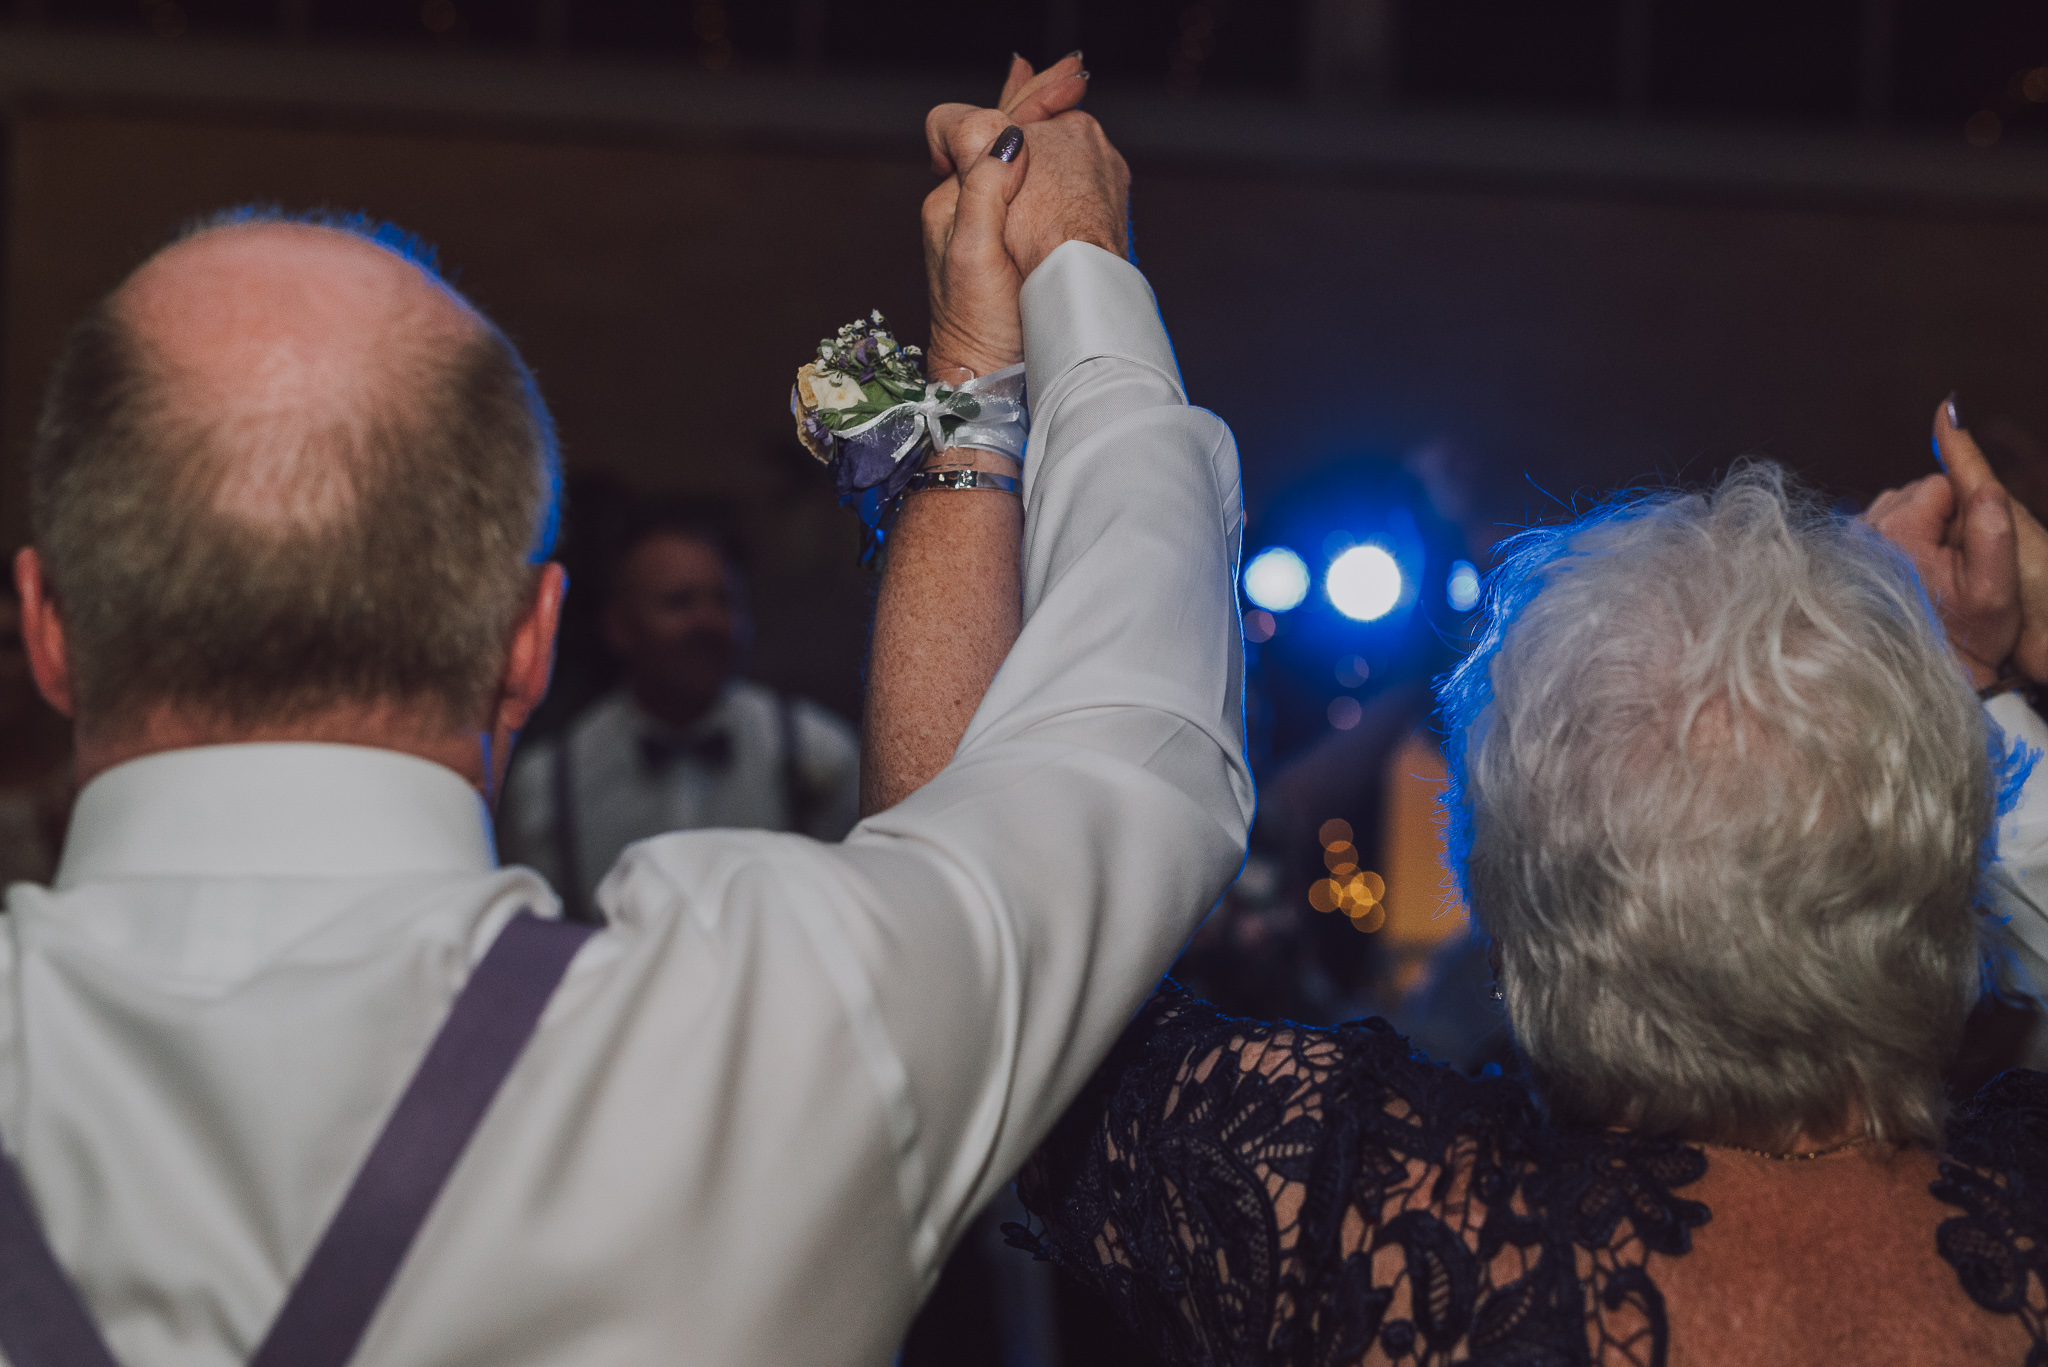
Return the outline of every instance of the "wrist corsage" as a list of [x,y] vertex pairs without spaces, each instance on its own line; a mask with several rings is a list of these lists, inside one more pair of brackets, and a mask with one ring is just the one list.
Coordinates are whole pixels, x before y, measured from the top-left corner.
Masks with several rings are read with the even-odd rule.
[[957,384],[927,381],[920,348],[898,344],[878,310],[820,342],[816,360],[799,369],[790,399],[800,441],[831,470],[842,504],[857,508],[866,528],[861,559],[867,563],[884,539],[910,480],[928,451],[960,447],[987,449],[1022,462],[1028,429],[1022,364]]

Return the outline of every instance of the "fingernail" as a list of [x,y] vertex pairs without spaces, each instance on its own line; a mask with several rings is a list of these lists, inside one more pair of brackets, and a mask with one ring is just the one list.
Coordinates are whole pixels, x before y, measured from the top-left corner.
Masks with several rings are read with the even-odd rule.
[[1076,49],[1066,55],[1062,60],[1078,59],[1082,57],[1083,53],[1082,49]]
[[1956,391],[1952,391],[1945,402],[1946,413],[1947,419],[1952,429],[1959,431],[1964,430],[1960,421],[1957,397]]
[[1001,162],[1010,163],[1014,160],[1021,148],[1023,137],[1022,129],[1013,125],[1004,130],[993,143],[990,149],[990,155]]

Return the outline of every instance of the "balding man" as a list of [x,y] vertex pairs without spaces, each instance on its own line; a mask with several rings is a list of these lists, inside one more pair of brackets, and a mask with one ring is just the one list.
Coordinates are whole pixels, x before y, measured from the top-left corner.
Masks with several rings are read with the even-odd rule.
[[[985,111],[963,136],[980,143],[927,221],[945,358],[979,368],[1019,351],[1017,292],[1035,406],[1020,639],[945,772],[835,846],[766,831],[677,833],[634,846],[599,890],[605,929],[568,925],[537,874],[495,864],[488,811],[514,734],[544,691],[563,577],[547,563],[556,476],[548,417],[512,346],[399,239],[352,223],[239,220],[212,225],[157,253],[76,328],[55,371],[33,457],[35,545],[17,560],[31,661],[44,694],[76,719],[83,794],[54,885],[11,889],[0,959],[0,1346],[17,1365],[290,1363],[885,1364],[960,1229],[1047,1130],[1239,863],[1248,813],[1232,587],[1238,485],[1228,432],[1187,405],[1147,286],[1121,257],[1123,164],[1078,115],[1032,128],[1037,161]],[[991,636],[949,602],[949,577],[1020,571],[1013,554],[975,561],[977,519],[1017,516],[1009,494],[944,490],[915,495],[883,594],[888,650],[957,652]],[[958,695],[890,700],[870,736],[952,725]],[[1077,62],[1023,88],[1046,107],[1079,99]]]

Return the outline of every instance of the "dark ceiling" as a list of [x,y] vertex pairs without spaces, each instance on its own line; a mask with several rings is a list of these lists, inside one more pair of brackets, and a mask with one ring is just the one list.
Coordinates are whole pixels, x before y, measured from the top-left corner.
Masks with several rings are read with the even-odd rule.
[[12,0],[16,22],[155,33],[167,42],[199,37],[464,49],[539,49],[569,56],[633,57],[716,68],[956,69],[963,56],[1019,51],[1041,60],[1080,46],[1094,72],[1123,82],[1283,97],[1306,89],[1326,25],[1368,13],[1383,77],[1373,98],[1396,106],[1623,112],[1666,118],[1942,127],[1977,141],[2048,136],[2048,4],[2033,0],[1425,0],[952,0],[408,0]]

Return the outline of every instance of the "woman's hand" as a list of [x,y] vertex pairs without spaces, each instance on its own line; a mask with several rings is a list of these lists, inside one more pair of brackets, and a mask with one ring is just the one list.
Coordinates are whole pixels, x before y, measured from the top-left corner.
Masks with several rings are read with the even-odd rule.
[[1029,159],[1021,128],[1006,124],[991,136],[978,155],[926,197],[923,208],[923,234],[931,312],[931,335],[927,355],[927,375],[934,380],[957,381],[998,370],[1023,360],[1019,299],[1023,277],[1004,245],[1003,232],[1009,204],[1021,188]]
[[[1972,499],[1991,491],[2006,498],[2014,522],[2021,617],[2019,632],[2010,657],[2011,670],[2034,683],[2048,683],[2048,532],[2021,501],[2008,495],[1968,431],[1956,425],[1953,399],[1938,408],[1934,424],[1934,442],[1937,455],[1954,487],[1958,506],[1968,507]],[[1947,540],[1951,546],[1962,546],[1961,528],[1952,525]]]
[[[2017,523],[2022,511],[1995,480],[1972,440],[1954,424],[1948,404],[1936,412],[1934,443],[1947,471],[1878,495],[1863,519],[1911,558],[1935,604],[1953,650],[1980,690],[1998,680],[2011,666],[2037,680],[2045,676],[2028,671],[2018,651],[2040,652],[2048,665],[2048,637],[2036,623],[2030,636],[2023,596],[2023,548]],[[2048,574],[2048,533],[2036,553],[2040,569]]]
[[927,372],[933,379],[963,379],[962,370],[981,376],[1023,360],[1018,298],[1025,274],[1004,240],[1007,210],[1023,183],[1029,156],[1021,128],[1072,110],[1087,92],[1087,77],[1077,52],[1037,74],[1020,56],[1014,58],[996,109],[941,105],[926,120],[934,171],[945,178],[923,202],[923,230],[932,320]]
[[[983,374],[1021,359],[1021,323],[1014,308],[1023,281],[1052,250],[1067,240],[1084,240],[1122,255],[1127,241],[1128,168],[1095,121],[1075,108],[1089,87],[1078,52],[1035,75],[1021,58],[1015,59],[998,107],[989,110],[961,104],[937,106],[927,118],[926,131],[934,170],[947,178],[924,202],[927,265],[933,303],[932,374],[952,366]],[[959,251],[950,235],[960,231],[962,199],[999,184],[1007,212],[1000,243],[976,241],[970,254]],[[1013,127],[1024,135],[1006,182],[980,165]],[[985,223],[995,207],[992,199],[965,217],[974,225]],[[1027,178],[1020,163],[1035,155],[1039,168]]]

